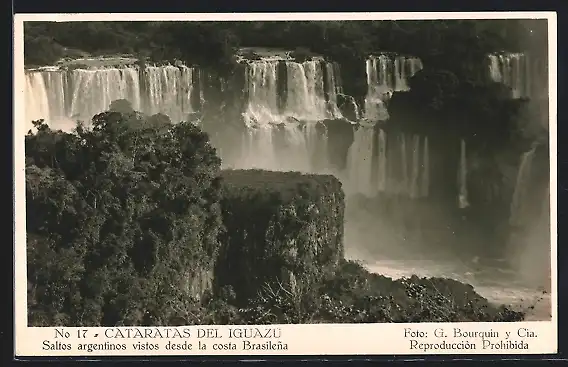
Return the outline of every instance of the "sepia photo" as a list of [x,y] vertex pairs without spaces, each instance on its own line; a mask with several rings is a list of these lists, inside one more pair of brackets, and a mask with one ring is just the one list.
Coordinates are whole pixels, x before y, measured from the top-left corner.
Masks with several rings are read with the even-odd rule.
[[[25,273],[16,287],[25,287],[26,327],[102,327],[111,340],[124,332],[120,327],[147,327],[132,333],[157,332],[150,327],[177,327],[203,325],[231,325],[228,338],[277,338],[282,329],[265,325],[435,323],[553,321],[555,267],[551,226],[551,114],[549,18],[434,19],[407,18],[283,20],[272,19],[182,20],[97,19],[77,20],[25,19],[24,23],[21,92],[14,139],[24,143],[17,171],[25,172],[19,216],[25,219],[24,255]],[[43,342],[46,350],[64,349],[58,341]],[[265,349],[286,350],[281,341]],[[415,332],[404,328],[404,338]]]

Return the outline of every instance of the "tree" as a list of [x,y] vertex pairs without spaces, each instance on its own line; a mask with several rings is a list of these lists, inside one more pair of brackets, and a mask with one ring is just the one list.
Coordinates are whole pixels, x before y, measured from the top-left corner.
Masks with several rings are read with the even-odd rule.
[[[199,280],[212,272],[218,246],[217,234],[221,227],[219,207],[219,185],[217,177],[220,163],[205,134],[192,124],[183,122],[173,126],[162,119],[149,123],[138,114],[109,111],[93,117],[91,131],[79,126],[73,135],[51,130],[38,121],[38,133],[26,136],[27,180],[29,282],[30,322],[34,325],[114,325],[127,324],[166,325],[178,322],[188,299],[199,298],[205,290]],[[64,282],[54,280],[62,275],[69,279]]]

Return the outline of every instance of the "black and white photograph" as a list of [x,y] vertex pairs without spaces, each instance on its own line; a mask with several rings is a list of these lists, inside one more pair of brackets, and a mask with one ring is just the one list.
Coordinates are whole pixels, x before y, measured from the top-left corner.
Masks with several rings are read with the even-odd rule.
[[548,19],[504,19],[248,20],[210,21],[120,20],[66,21],[32,20],[23,22],[23,87],[19,139],[25,139],[25,245],[27,288],[27,327],[106,327],[137,326],[333,324],[500,322],[551,321],[554,307],[551,220],[550,114],[549,58],[549,28]]

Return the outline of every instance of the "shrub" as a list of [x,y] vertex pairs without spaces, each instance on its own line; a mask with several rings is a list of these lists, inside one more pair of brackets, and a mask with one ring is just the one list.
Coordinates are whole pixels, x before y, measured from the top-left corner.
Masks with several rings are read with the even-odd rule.
[[450,279],[410,277],[405,279],[395,280],[376,274],[369,273],[359,264],[349,261],[342,261],[336,272],[327,276],[299,297],[283,287],[276,289],[266,287],[240,311],[240,322],[250,324],[323,323],[365,323],[398,322],[402,323],[419,322],[523,321],[524,313],[514,311],[502,306],[496,307],[475,292],[471,286]]

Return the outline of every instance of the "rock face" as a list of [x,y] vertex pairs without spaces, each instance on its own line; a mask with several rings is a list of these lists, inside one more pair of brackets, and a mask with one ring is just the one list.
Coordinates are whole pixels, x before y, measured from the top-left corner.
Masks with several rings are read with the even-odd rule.
[[330,175],[305,175],[294,172],[277,172],[254,170],[228,170],[222,172],[223,184],[222,215],[226,230],[221,240],[222,244],[215,274],[215,288],[219,290],[226,286],[232,286],[238,301],[244,303],[265,287],[282,288],[296,294],[304,293],[327,273],[333,271],[344,256],[343,238],[344,194],[339,180]]

